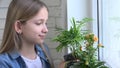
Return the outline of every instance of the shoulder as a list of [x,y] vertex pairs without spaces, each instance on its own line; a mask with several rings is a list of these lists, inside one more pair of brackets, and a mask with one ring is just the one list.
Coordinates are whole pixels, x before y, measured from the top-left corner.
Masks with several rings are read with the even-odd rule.
[[9,68],[8,65],[9,64],[8,61],[9,63],[8,58],[8,54],[6,53],[2,54],[0,54],[0,68]]
[[4,54],[0,54],[0,61],[6,61],[8,58],[8,54],[6,53],[2,53]]

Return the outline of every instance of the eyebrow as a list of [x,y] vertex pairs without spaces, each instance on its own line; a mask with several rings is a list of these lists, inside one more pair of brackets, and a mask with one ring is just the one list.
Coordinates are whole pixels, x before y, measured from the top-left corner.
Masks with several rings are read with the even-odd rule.
[[32,21],[48,21],[46,20],[42,19],[39,19],[35,20]]

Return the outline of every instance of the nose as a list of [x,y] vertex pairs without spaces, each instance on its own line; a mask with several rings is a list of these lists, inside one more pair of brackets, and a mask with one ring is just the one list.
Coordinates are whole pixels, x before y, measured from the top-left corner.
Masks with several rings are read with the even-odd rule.
[[44,24],[43,28],[43,32],[46,33],[48,32],[48,29],[46,24]]

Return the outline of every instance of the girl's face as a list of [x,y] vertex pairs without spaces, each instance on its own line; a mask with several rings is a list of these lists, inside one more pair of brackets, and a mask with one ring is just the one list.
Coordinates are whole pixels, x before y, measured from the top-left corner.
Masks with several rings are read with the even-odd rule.
[[47,8],[43,7],[43,9],[42,7],[40,11],[39,9],[39,12],[31,19],[26,22],[26,24],[23,24],[21,27],[21,29],[23,41],[24,42],[35,44],[39,44],[43,43],[44,40],[47,32],[48,32],[47,25],[46,20],[47,22],[48,17],[48,13]]

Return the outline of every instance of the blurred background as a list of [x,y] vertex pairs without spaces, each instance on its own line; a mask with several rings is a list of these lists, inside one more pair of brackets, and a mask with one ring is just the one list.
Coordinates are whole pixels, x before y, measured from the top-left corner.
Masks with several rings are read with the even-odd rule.
[[[98,43],[103,43],[104,47],[104,49],[99,49],[98,54],[98,58],[99,60],[103,60],[107,62],[107,66],[108,65],[113,68],[120,68],[119,62],[120,62],[120,27],[120,8],[119,9],[120,4],[120,0],[43,0],[47,5],[49,9],[49,13],[48,26],[49,31],[45,40],[45,43],[49,46],[52,57],[56,68],[58,68],[59,63],[63,60],[63,56],[68,53],[67,48],[60,52],[57,52],[55,48],[57,47],[59,43],[51,41],[58,34],[55,30],[56,26],[57,27],[65,29],[69,29],[71,25],[70,20],[73,17],[75,17],[76,20],[80,20],[85,17],[93,18],[93,23],[87,25],[85,29],[89,29],[90,30],[97,35],[99,39]],[[2,39],[2,38],[5,21],[7,9],[8,9],[8,6],[11,0],[0,0],[0,43]]]

